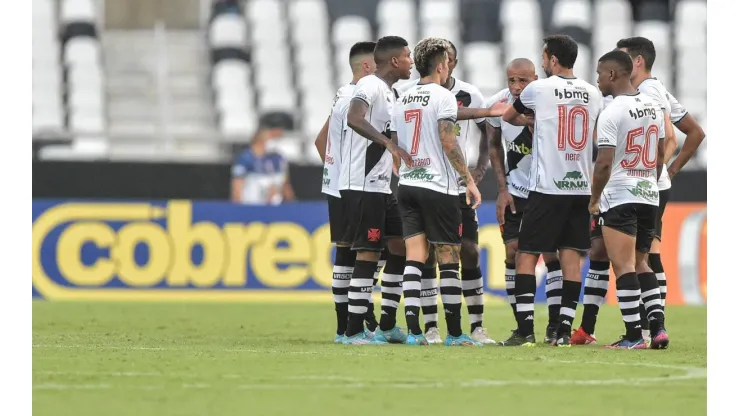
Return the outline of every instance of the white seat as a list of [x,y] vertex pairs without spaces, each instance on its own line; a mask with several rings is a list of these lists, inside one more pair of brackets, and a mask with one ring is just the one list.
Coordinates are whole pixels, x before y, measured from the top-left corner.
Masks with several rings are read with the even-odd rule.
[[304,116],[302,123],[302,130],[304,134],[308,137],[315,137],[321,129],[326,121],[329,113],[322,114],[314,113],[303,114]]
[[416,45],[418,36],[417,33],[417,26],[415,20],[392,20],[382,22],[378,28],[378,37],[393,35],[403,37],[409,44],[410,48],[412,48]]
[[246,26],[245,22],[241,16],[234,14],[220,14],[213,20],[209,29],[209,37],[210,45],[215,48],[226,47],[244,47],[247,43],[247,39]]
[[592,25],[591,3],[587,0],[558,0],[555,4],[553,12],[552,23],[554,27],[574,26],[586,29],[591,29]]
[[61,104],[58,108],[36,108],[34,105],[32,116],[32,127],[33,131],[54,130],[64,130],[64,114],[61,110]]
[[93,110],[80,110],[70,111],[70,128],[74,134],[99,134],[105,132],[106,124],[102,112]]
[[412,0],[380,0],[377,10],[376,20],[380,23],[401,19],[406,19],[411,20],[416,14],[416,6]]
[[103,96],[101,90],[93,91],[84,91],[74,90],[69,93],[68,104],[69,109],[74,112],[78,110],[103,112],[104,104]]
[[328,26],[328,14],[326,4],[324,0],[297,0],[288,2],[288,15],[291,23],[294,25],[304,21],[313,24],[315,28],[323,28]]
[[240,95],[229,95],[221,94],[217,95],[215,106],[219,114],[250,113],[254,112],[253,98],[244,93]]
[[620,22],[632,22],[632,10],[628,0],[596,0],[594,7],[594,12],[595,22],[597,22],[596,29],[599,25]]
[[89,37],[76,37],[71,39],[66,43],[65,48],[64,61],[66,65],[74,66],[77,65],[100,65],[100,45],[97,40]]
[[604,23],[600,23],[596,24],[593,30],[592,44],[595,52],[600,56],[612,50],[616,47],[617,42],[621,39],[629,37],[632,35],[632,21],[622,22],[615,19],[614,22],[608,21]]
[[88,22],[92,23],[96,22],[94,5],[92,0],[61,0],[60,21],[64,23],[75,22]]
[[451,41],[456,45],[460,44],[459,40],[460,36],[459,30],[456,22],[445,23],[435,22],[430,22],[430,23],[422,26],[421,38],[434,37],[446,39]]
[[240,60],[224,60],[215,64],[212,75],[212,84],[217,89],[245,86],[250,82],[250,70],[247,64]]
[[678,93],[682,96],[686,96],[705,95],[707,88],[705,83],[701,82],[697,82],[697,80],[703,80],[707,78],[707,74],[706,49],[680,49],[678,53],[676,66],[677,70],[677,85]]
[[595,83],[595,69],[592,57],[592,52],[589,46],[579,43],[578,46],[578,55],[574,67],[574,75],[579,78],[591,83]]
[[255,22],[262,20],[270,22],[279,20],[283,20],[283,15],[281,2],[278,0],[251,0],[246,3],[245,13],[248,21]]
[[[315,45],[298,46],[296,49],[295,61],[299,71],[306,70],[310,68],[320,68],[326,72],[330,63],[330,52],[326,44],[317,44]],[[349,51],[338,51],[337,54],[338,57],[343,54],[346,58],[347,65],[349,62]]]
[[52,0],[32,0],[32,16],[34,20],[39,19],[39,20],[44,19],[52,20],[56,17],[55,14],[55,5],[56,1]]
[[251,29],[251,43],[254,45],[260,45],[266,47],[272,45],[283,44],[287,38],[286,34],[287,28],[283,20],[272,22],[261,20],[250,25]]
[[261,45],[256,45],[252,50],[252,63],[257,68],[264,67],[290,65],[290,54],[286,44],[276,48],[270,47],[265,47]]
[[334,86],[337,88],[350,82],[353,78],[353,74],[348,64],[344,64],[336,67],[336,74],[337,78],[335,79]]
[[223,135],[230,138],[237,137],[247,139],[253,134],[257,127],[257,123],[254,116],[246,113],[237,113],[235,114],[223,114],[220,120],[219,126]]
[[705,0],[682,0],[676,4],[675,17],[676,24],[681,28],[686,24],[699,25],[703,24],[706,25],[707,19],[707,5]]
[[315,93],[319,91],[332,90],[331,86],[332,82],[331,76],[325,68],[321,67],[317,67],[297,72],[298,79],[297,85],[301,92],[308,93]]
[[465,62],[468,69],[469,70],[474,67],[486,68],[486,70],[495,68],[501,64],[500,60],[501,52],[500,48],[492,43],[486,42],[474,42],[463,45],[463,56],[465,56]]
[[641,36],[645,37],[653,42],[656,48],[663,47],[670,47],[670,27],[667,23],[659,21],[643,21],[635,24],[635,36]]
[[333,26],[332,35],[332,40],[335,45],[341,45],[352,44],[358,41],[364,41],[372,38],[372,31],[369,23],[365,18],[357,16],[345,16],[336,20]]
[[76,66],[68,69],[67,74],[67,82],[68,88],[76,89],[85,88],[95,88],[101,91],[105,84],[104,73],[96,66]]
[[453,0],[421,0],[420,11],[421,21],[425,22],[440,21],[453,21],[457,22],[459,19],[459,6],[457,1]]
[[255,85],[257,89],[262,90],[267,88],[271,88],[279,86],[292,86],[290,70],[288,66],[276,66],[268,68],[262,65],[256,72]]
[[328,26],[318,27],[313,22],[302,20],[292,26],[292,43],[298,46],[308,46],[310,47],[320,45],[328,45]]
[[296,110],[297,105],[295,91],[285,86],[275,86],[274,88],[261,90],[260,93],[258,105],[260,112],[275,111],[283,111],[292,112]]
[[512,25],[514,26],[529,25],[524,27],[534,27],[535,24],[540,25],[541,20],[540,15],[541,15],[539,3],[535,0],[503,0],[501,5],[500,22],[503,26]]

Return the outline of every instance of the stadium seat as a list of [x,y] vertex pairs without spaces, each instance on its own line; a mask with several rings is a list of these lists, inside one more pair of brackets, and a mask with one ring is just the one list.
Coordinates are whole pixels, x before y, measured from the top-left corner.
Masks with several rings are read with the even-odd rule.
[[399,20],[414,20],[415,24],[416,6],[413,0],[380,0],[377,9],[377,21],[381,23],[384,22]]
[[295,25],[304,22],[308,22],[314,26],[314,28],[326,28],[328,24],[328,15],[325,1],[321,0],[296,0],[288,2],[288,14],[291,24]]
[[541,20],[541,12],[539,4],[536,0],[502,0],[501,5],[500,24],[504,26],[517,26],[528,25],[525,27],[535,27],[535,23],[540,28]]
[[79,37],[69,40],[64,47],[65,51],[64,56],[64,63],[69,66],[80,65],[100,65],[101,61],[99,56],[101,55],[99,42],[96,39],[87,37]]
[[575,26],[590,30],[592,26],[592,22],[591,5],[589,0],[558,0],[555,4],[553,13],[552,24],[555,27]]
[[283,17],[282,5],[279,0],[251,0],[246,2],[245,14],[248,21],[254,24],[259,21],[273,22],[282,21]]
[[302,162],[304,158],[304,141],[297,137],[284,136],[273,140],[270,142],[269,146],[284,157],[288,162]]
[[241,61],[237,60],[225,60],[219,62],[213,67],[212,80],[214,87],[218,90],[226,88],[243,86],[246,87],[251,81],[251,71],[248,65]]
[[457,23],[459,20],[459,5],[457,0],[420,0],[420,15],[421,21],[425,23],[434,22],[453,22]]
[[240,114],[223,114],[219,123],[220,130],[225,137],[232,139],[238,138],[244,140],[248,140],[253,134],[257,126],[255,118],[247,114]]
[[211,46],[215,48],[230,47],[244,47],[247,43],[247,35],[245,22],[241,16],[234,14],[223,14],[215,17],[211,23],[209,30],[209,39]]
[[348,50],[351,45],[359,41],[365,41],[369,39],[373,39],[371,26],[365,18],[357,16],[345,16],[335,21],[332,32],[332,39],[335,46],[340,47],[340,46],[344,47]]
[[95,22],[96,19],[94,5],[92,0],[61,0],[60,18],[61,23],[80,22]]

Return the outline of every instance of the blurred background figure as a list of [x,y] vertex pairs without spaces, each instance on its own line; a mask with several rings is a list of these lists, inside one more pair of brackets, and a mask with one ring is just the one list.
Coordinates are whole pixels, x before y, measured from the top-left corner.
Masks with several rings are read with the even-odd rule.
[[288,163],[275,146],[271,144],[271,140],[282,137],[283,133],[283,128],[275,117],[262,117],[259,128],[251,142],[251,145],[240,153],[232,167],[232,178],[231,185],[233,202],[248,204],[263,204],[276,205],[280,204],[285,200],[294,200],[294,195],[288,173]]

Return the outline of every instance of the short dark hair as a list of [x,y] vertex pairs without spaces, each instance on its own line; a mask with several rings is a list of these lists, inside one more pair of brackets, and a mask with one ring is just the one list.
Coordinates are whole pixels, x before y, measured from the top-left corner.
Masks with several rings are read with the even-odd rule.
[[601,57],[598,62],[600,63],[605,62],[612,62],[616,64],[619,69],[625,73],[628,77],[631,75],[633,67],[632,59],[630,55],[620,50],[615,50],[608,52]]
[[456,47],[453,42],[448,40],[448,41],[450,47],[453,51],[455,54],[456,59],[458,56],[458,51]]
[[374,51],[374,59],[377,65],[390,60],[390,54],[398,49],[401,49],[408,46],[408,42],[400,36],[386,36],[378,39]]
[[423,77],[427,76],[433,72],[437,64],[444,61],[450,42],[440,38],[426,38],[419,42],[414,49],[414,59],[417,70],[422,78]]
[[578,45],[574,39],[567,35],[558,34],[545,37],[543,41],[545,45],[545,50],[548,56],[557,56],[560,67],[561,66],[568,69],[573,69],[578,53]]
[[364,42],[358,42],[353,45],[350,50],[349,54],[349,58],[351,59],[356,56],[361,55],[374,53],[374,50],[376,46],[376,42],[366,41]]
[[632,37],[619,40],[617,43],[617,48],[626,49],[628,54],[633,58],[641,55],[645,61],[645,67],[647,70],[651,70],[656,58],[656,51],[653,42],[646,38],[642,37]]

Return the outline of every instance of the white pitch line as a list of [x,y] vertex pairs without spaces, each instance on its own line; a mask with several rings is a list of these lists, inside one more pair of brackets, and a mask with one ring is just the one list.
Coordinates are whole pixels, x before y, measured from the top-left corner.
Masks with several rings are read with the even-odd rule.
[[[186,383],[180,386],[184,389],[217,389],[234,388],[240,390],[289,390],[354,389],[380,388],[391,389],[416,389],[420,388],[439,389],[459,387],[464,388],[479,388],[524,385],[525,386],[575,386],[586,385],[590,386],[609,385],[638,385],[702,379],[707,379],[707,368],[682,366],[653,363],[613,363],[597,361],[578,361],[545,359],[541,361],[555,363],[593,365],[626,366],[656,368],[683,371],[683,374],[654,377],[573,380],[512,380],[478,379],[455,382],[448,381],[428,382],[401,382],[389,383],[383,380],[359,382],[353,377],[309,375],[305,376],[287,376],[283,380],[328,381],[342,381],[344,384],[318,384],[314,383],[292,384],[247,384],[235,386],[215,386],[205,383]],[[71,390],[112,389],[111,384],[100,384],[96,385],[84,384],[58,384],[46,383],[33,386],[34,390]],[[166,386],[120,386],[115,388],[120,389],[148,390],[163,389]],[[233,374],[221,376],[227,378],[235,378]],[[150,375],[159,373],[137,373]],[[91,373],[98,375],[106,373]]]

